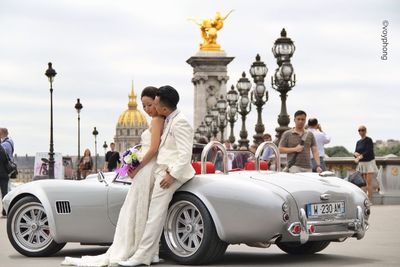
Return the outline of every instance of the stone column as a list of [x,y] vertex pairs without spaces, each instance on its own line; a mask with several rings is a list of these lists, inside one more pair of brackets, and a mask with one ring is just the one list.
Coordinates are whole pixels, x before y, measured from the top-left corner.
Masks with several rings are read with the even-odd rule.
[[235,57],[228,57],[225,52],[221,51],[217,52],[200,51],[194,56],[190,57],[187,61],[193,68],[193,76],[192,81],[194,85],[194,113],[193,124],[195,129],[199,126],[204,119],[208,109],[210,109],[214,106],[221,95],[223,95],[226,100],[226,95],[227,91],[226,84],[229,79],[227,72],[227,66]]

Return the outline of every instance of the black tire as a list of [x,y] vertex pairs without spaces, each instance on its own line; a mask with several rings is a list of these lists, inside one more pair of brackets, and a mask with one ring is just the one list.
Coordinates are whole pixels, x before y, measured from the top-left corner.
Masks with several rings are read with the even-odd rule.
[[66,243],[59,244],[54,241],[49,229],[47,215],[42,205],[38,199],[32,196],[28,196],[19,200],[11,209],[7,218],[7,231],[8,237],[13,247],[21,254],[30,257],[40,257],[49,256],[57,252],[63,248]]
[[[217,261],[223,256],[227,248],[228,244],[220,240],[217,234],[213,220],[206,207],[196,196],[188,193],[181,193],[175,195],[170,205],[166,222],[161,240],[161,250],[163,253],[163,257],[169,258],[180,264],[188,265],[202,265]],[[187,225],[177,220],[186,218],[188,214],[193,219],[194,223],[187,221]],[[178,227],[181,231],[186,228],[186,233],[179,232]],[[185,241],[184,235],[188,235],[187,240],[187,244]],[[189,233],[189,228],[192,229],[192,233]],[[195,240],[197,240],[198,245],[196,247]],[[190,247],[193,243],[194,247]]]
[[312,254],[319,252],[326,248],[330,243],[330,241],[309,241],[308,243],[302,244],[294,242],[278,243],[277,244],[278,247],[283,251],[289,254],[297,255]]

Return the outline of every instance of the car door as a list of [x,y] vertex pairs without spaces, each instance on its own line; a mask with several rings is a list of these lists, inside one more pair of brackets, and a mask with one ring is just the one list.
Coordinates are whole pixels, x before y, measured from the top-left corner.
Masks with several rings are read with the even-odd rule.
[[117,177],[113,182],[109,184],[108,188],[107,197],[107,204],[108,216],[111,222],[114,226],[116,226],[118,219],[119,213],[131,184],[131,179],[128,177]]

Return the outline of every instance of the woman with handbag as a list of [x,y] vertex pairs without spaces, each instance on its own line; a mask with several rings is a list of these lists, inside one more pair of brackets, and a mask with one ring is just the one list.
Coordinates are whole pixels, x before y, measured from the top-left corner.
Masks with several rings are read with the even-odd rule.
[[361,188],[367,193],[370,200],[372,199],[373,193],[373,179],[374,173],[378,172],[378,169],[376,165],[374,152],[373,143],[372,139],[365,134],[367,134],[367,130],[365,126],[361,125],[358,129],[359,134],[361,139],[357,141],[356,147],[354,152],[355,162],[358,163],[357,167],[357,171],[359,171],[362,175],[367,185]]
[[85,149],[83,157],[80,159],[79,166],[80,172],[83,179],[92,172],[93,165],[93,161],[91,157],[91,153],[89,149]]

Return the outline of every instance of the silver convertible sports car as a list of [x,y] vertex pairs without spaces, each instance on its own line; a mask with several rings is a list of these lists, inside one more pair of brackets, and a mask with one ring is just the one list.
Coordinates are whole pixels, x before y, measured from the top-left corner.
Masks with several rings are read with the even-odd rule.
[[[255,155],[255,170],[245,170],[227,171],[228,154],[219,142],[211,142],[203,149],[201,162],[194,162],[201,167],[201,172],[179,189],[175,194],[170,204],[161,242],[161,250],[165,256],[181,264],[206,264],[217,260],[222,257],[229,244],[244,243],[248,245],[266,248],[273,244],[289,254],[311,254],[321,251],[332,242],[341,242],[349,238],[363,238],[368,227],[368,220],[370,213],[370,203],[365,193],[353,184],[325,173],[320,174],[312,173],[291,174],[280,171],[280,157],[276,146],[267,141],[259,146]],[[99,173],[97,177],[79,181],[65,180],[43,180],[35,181],[19,186],[4,197],[3,204],[8,214],[7,223],[7,231],[10,242],[17,251],[26,256],[46,256],[56,253],[68,242],[105,245],[112,242],[119,212],[131,183],[128,177],[117,177],[112,173]],[[214,173],[205,160],[208,152],[214,145],[223,151],[224,172]],[[274,170],[260,170],[260,155],[266,145],[275,151]]]

